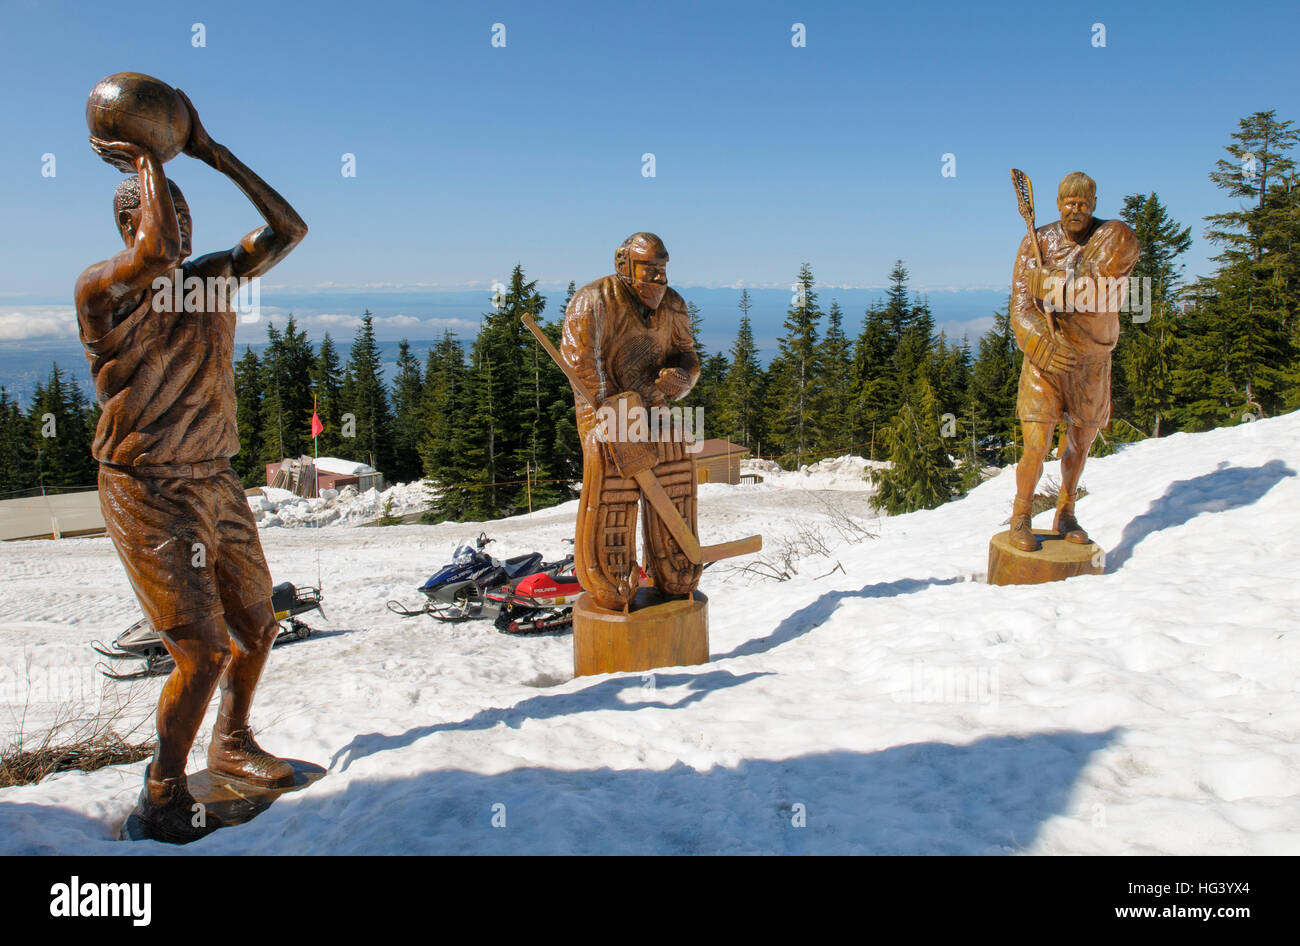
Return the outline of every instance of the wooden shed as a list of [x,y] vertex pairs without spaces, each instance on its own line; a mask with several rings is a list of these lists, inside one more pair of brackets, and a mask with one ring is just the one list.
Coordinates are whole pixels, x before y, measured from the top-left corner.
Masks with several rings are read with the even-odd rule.
[[715,482],[736,485],[740,483],[740,464],[743,459],[748,459],[750,454],[747,448],[721,439],[707,439],[702,441],[701,449],[695,454],[698,482]]
[[288,489],[302,497],[314,497],[318,489],[340,489],[348,485],[354,485],[360,493],[372,488],[383,489],[383,475],[367,464],[330,457],[313,458],[308,456],[302,456],[296,459],[287,458],[279,463],[266,463],[267,485]]

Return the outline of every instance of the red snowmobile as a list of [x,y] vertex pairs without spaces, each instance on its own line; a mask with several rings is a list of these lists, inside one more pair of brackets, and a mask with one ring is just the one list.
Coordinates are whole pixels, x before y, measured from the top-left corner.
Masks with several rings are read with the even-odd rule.
[[573,556],[570,555],[545,570],[485,592],[485,598],[499,607],[494,626],[504,633],[534,633],[565,628],[572,623],[572,607],[582,589],[576,577]]
[[[574,557],[570,555],[545,570],[485,593],[485,598],[498,606],[498,612],[494,624],[499,631],[510,634],[530,634],[563,629],[571,626],[573,605],[583,590],[576,577]],[[644,583],[648,581],[645,571],[640,569],[640,581]]]

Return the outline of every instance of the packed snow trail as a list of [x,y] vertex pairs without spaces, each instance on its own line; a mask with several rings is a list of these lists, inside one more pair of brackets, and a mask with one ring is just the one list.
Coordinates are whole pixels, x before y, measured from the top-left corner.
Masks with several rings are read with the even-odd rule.
[[[714,543],[761,531],[767,556],[818,535],[831,554],[793,559],[794,579],[776,583],[718,566],[707,571],[712,659],[708,665],[572,680],[571,637],[509,638],[482,621],[450,626],[388,614],[387,598],[418,599],[414,588],[446,560],[457,539],[485,529],[499,558],[534,549],[558,557],[573,526],[574,503],[499,522],[380,528],[266,529],[261,534],[275,579],[314,584],[318,551],[328,616],[318,637],[274,651],[253,709],[262,744],[275,753],[330,765],[330,775],[246,825],[217,832],[182,853],[1300,853],[1300,718],[1296,575],[1300,568],[1300,413],[1229,429],[1144,442],[1087,464],[1078,517],[1108,555],[1106,574],[1033,587],[984,585],[988,538],[1006,526],[1014,484],[1010,469],[942,509],[879,519],[866,506],[866,493],[784,473],[752,486],[701,486],[701,540]],[[0,742],[11,736],[26,701],[28,732],[53,711],[49,698],[99,700],[89,640],[110,639],[138,616],[128,584],[109,542],[91,539],[0,544],[0,712]],[[144,762],[0,791],[0,853],[179,853],[165,845],[110,840],[138,794]],[[160,683],[145,684],[130,712],[147,721]],[[838,507],[878,536],[849,543]],[[191,762],[202,765],[207,727]]]

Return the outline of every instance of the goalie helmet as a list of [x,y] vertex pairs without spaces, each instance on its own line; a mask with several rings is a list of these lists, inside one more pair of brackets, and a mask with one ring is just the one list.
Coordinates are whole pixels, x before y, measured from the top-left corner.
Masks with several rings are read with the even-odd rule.
[[670,257],[662,241],[657,235],[646,232],[639,232],[625,239],[615,252],[615,273],[627,283],[650,309],[657,309],[667,291],[666,265]]

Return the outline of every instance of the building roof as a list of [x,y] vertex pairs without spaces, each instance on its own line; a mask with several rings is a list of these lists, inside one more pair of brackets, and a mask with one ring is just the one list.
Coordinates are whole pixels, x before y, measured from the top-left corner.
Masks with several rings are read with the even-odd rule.
[[748,456],[749,452],[747,448],[722,439],[705,439],[701,441],[702,447],[695,455],[695,460],[709,459],[730,454]]

